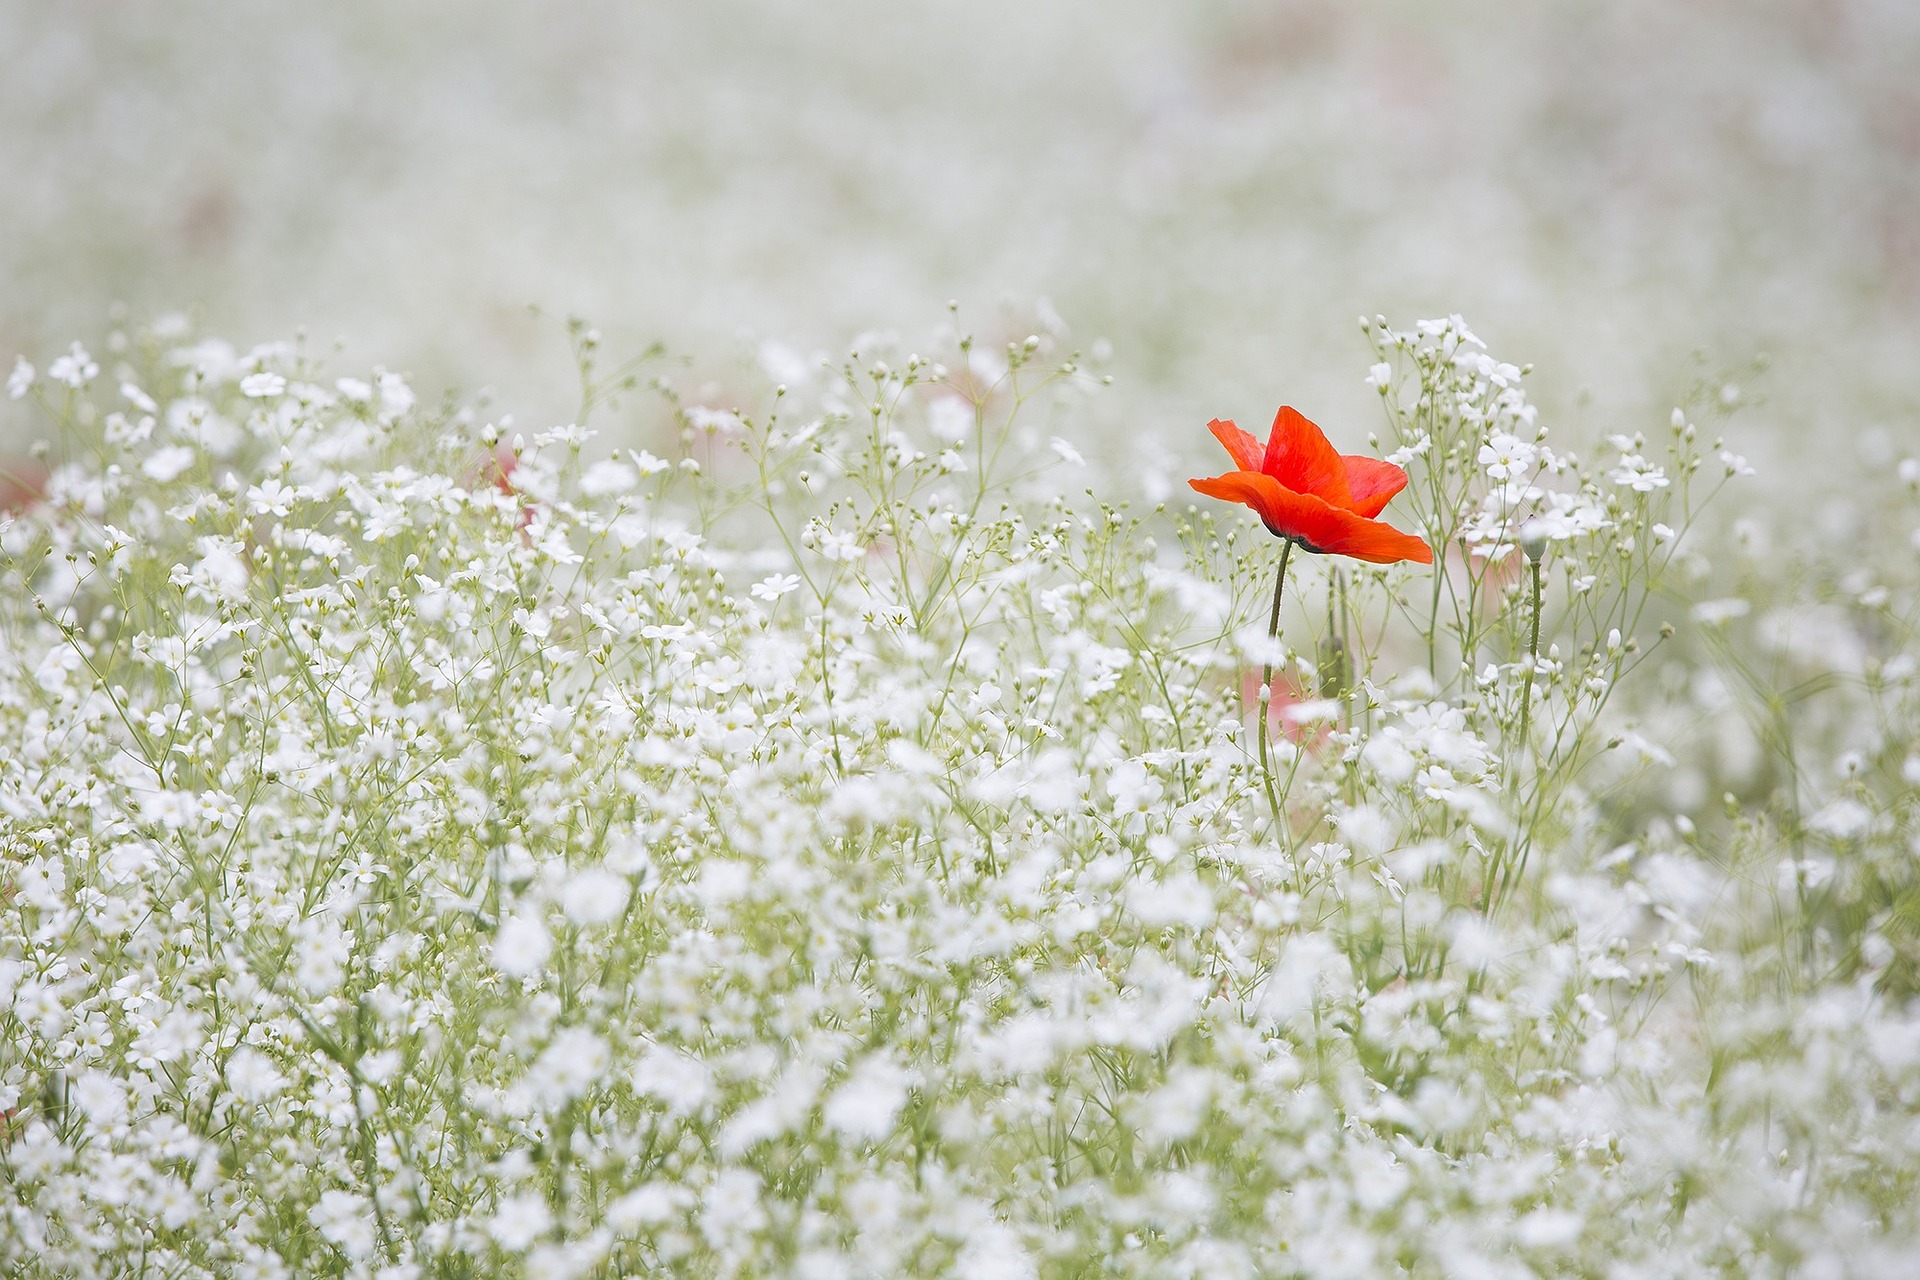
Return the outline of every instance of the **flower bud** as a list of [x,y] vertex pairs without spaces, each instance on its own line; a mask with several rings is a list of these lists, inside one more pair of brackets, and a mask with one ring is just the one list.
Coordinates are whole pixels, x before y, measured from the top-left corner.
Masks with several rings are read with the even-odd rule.
[[1517,544],[1533,565],[1538,565],[1543,558],[1549,541],[1545,523],[1537,519],[1529,519],[1521,524],[1517,532]]

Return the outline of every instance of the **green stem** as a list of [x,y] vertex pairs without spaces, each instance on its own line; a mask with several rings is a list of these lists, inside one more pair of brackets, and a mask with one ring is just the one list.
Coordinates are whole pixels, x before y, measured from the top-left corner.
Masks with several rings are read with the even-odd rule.
[[1527,742],[1530,724],[1531,693],[1535,677],[1538,657],[1542,597],[1541,568],[1539,560],[1529,557],[1531,577],[1531,627],[1529,645],[1529,660],[1523,689],[1518,750],[1524,750]]
[[[1537,668],[1542,599],[1541,564],[1529,555],[1531,586],[1531,615],[1527,670],[1523,684],[1518,736],[1513,747],[1509,766],[1516,793],[1516,821],[1522,806],[1519,802],[1521,755],[1529,744],[1531,696]],[[1484,913],[1491,914],[1497,900],[1504,899],[1518,881],[1530,853],[1532,830],[1529,822],[1505,862],[1496,886],[1484,896]]]
[[[1273,663],[1271,651],[1264,666],[1259,698],[1258,717],[1259,724],[1258,741],[1264,786],[1272,814],[1277,835],[1284,829],[1269,745]],[[1293,543],[1291,539],[1283,540],[1283,549],[1277,575],[1269,627],[1269,640],[1277,642],[1285,579]]]

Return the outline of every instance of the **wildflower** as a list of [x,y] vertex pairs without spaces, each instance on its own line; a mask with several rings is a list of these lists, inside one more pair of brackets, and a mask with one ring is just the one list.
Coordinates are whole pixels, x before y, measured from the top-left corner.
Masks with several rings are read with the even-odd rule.
[[16,400],[23,398],[34,383],[37,375],[36,368],[22,357],[16,357],[16,363],[7,380],[6,386],[9,398]]
[[1505,482],[1521,479],[1538,461],[1538,450],[1532,445],[1506,432],[1495,432],[1479,450],[1478,461],[1492,479]]
[[492,947],[492,960],[495,968],[508,977],[524,978],[536,974],[545,963],[552,951],[552,938],[545,924],[537,915],[523,910],[507,919],[500,927]]
[[1662,468],[1654,465],[1637,453],[1623,451],[1620,463],[1608,476],[1609,482],[1642,493],[1666,487],[1669,482]]
[[322,1194],[318,1203],[309,1210],[309,1219],[321,1236],[338,1247],[351,1259],[364,1260],[372,1256],[376,1247],[375,1218],[370,1205],[361,1197],[345,1190],[331,1189]]
[[775,574],[755,584],[751,589],[751,593],[754,597],[768,601],[775,601],[799,587],[801,580],[797,574]]
[[79,342],[73,342],[68,353],[51,361],[47,371],[50,379],[63,384],[75,390],[83,389],[100,373],[100,366]]
[[1244,503],[1254,509],[1270,532],[1314,553],[1344,555],[1374,563],[1433,562],[1428,544],[1373,518],[1407,483],[1406,473],[1398,466],[1374,458],[1338,455],[1319,427],[1291,407],[1280,408],[1264,452],[1254,437],[1227,420],[1214,420],[1208,425],[1240,468],[1218,477],[1190,480],[1191,487],[1207,496]]

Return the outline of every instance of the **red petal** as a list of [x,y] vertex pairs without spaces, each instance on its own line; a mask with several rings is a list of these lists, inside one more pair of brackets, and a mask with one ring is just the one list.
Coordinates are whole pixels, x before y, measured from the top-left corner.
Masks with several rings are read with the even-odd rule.
[[1241,429],[1231,420],[1216,419],[1209,422],[1208,428],[1228,451],[1239,469],[1253,471],[1261,469],[1262,447],[1256,437]]
[[1421,539],[1381,522],[1341,513],[1350,517],[1350,522],[1340,537],[1327,544],[1316,544],[1324,553],[1342,555],[1372,563],[1386,564],[1408,561],[1431,565],[1433,557],[1430,547]]
[[1268,514],[1277,510],[1284,500],[1274,498],[1275,493],[1285,493],[1276,482],[1259,472],[1243,469],[1212,478],[1196,478],[1189,481],[1190,487],[1206,496],[1247,505],[1260,515],[1271,531],[1285,536],[1285,530],[1278,528]]
[[1342,460],[1352,497],[1352,509],[1361,516],[1370,518],[1376,516],[1392,498],[1408,484],[1406,471],[1391,463],[1364,456],[1342,456]]
[[1277,414],[1259,470],[1294,492],[1318,496],[1336,507],[1348,508],[1353,505],[1346,470],[1340,457],[1319,427],[1289,406],[1283,406]]
[[1267,474],[1243,470],[1211,478],[1190,480],[1190,487],[1205,495],[1247,505],[1254,509],[1269,530],[1279,536],[1295,538],[1319,553],[1343,555],[1375,563],[1393,563],[1405,560],[1432,563],[1432,552],[1425,542],[1385,524],[1333,506],[1320,497],[1292,491]]

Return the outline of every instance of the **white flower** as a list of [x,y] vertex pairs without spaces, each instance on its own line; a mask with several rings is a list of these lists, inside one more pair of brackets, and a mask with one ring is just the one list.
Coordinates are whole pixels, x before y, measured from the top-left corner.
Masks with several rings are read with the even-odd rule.
[[802,579],[796,574],[775,574],[755,584],[751,589],[751,593],[754,597],[771,602],[775,601],[799,587]]
[[1403,469],[1416,457],[1426,454],[1433,447],[1431,434],[1423,432],[1417,439],[1408,443],[1388,454],[1384,460]]
[[567,918],[576,925],[603,925],[618,919],[626,910],[630,897],[630,887],[627,879],[602,867],[588,867],[569,877],[560,891],[560,903]]
[[377,391],[381,418],[386,421],[393,421],[411,410],[415,403],[415,395],[403,378],[396,374],[382,370],[377,372],[375,387]]
[[1808,820],[1808,828],[1839,841],[1855,840],[1867,834],[1873,826],[1874,816],[1871,809],[1857,799],[1843,798],[1829,802]]
[[691,1198],[685,1188],[667,1183],[654,1182],[645,1184],[628,1193],[608,1206],[606,1217],[609,1224],[617,1230],[627,1231],[660,1225],[668,1221],[683,1209]]
[[1039,1274],[1037,1264],[1011,1228],[1001,1222],[989,1220],[967,1234],[966,1241],[954,1263],[957,1280],[1031,1280]]
[[739,1236],[749,1234],[766,1224],[767,1216],[761,1201],[762,1179],[754,1171],[742,1168],[726,1168],[717,1175],[701,1197],[700,1229],[710,1244],[719,1247]]
[[599,497],[628,492],[637,484],[638,474],[632,466],[614,459],[604,459],[589,466],[580,480],[581,491],[588,496]]
[[1143,923],[1156,928],[1172,926],[1199,928],[1217,919],[1218,911],[1213,894],[1199,877],[1183,870],[1162,880],[1141,879],[1134,881],[1128,888],[1125,899],[1128,907]]
[[196,458],[195,450],[185,445],[167,445],[157,449],[141,464],[141,472],[148,478],[163,484],[171,482],[193,465]]
[[322,916],[309,919],[299,932],[299,945],[296,950],[294,974],[296,983],[311,996],[324,995],[336,989],[343,978],[345,966],[350,956],[350,941],[338,926],[337,920]]
[[276,479],[268,478],[260,484],[250,488],[246,495],[249,511],[256,515],[270,514],[283,518],[289,514],[293,503],[301,497],[297,490],[289,488]]
[[488,1233],[504,1249],[510,1252],[522,1252],[552,1227],[551,1213],[543,1197],[532,1193],[522,1193],[502,1201],[487,1226]]
[[1619,465],[1607,475],[1610,483],[1644,493],[1667,486],[1669,482],[1663,470],[1653,465],[1638,453],[1627,453],[1622,456]]
[[1478,451],[1478,461],[1492,479],[1503,482],[1521,479],[1534,468],[1538,461],[1538,452],[1535,446],[1507,433],[1496,431]]
[[[48,367],[48,378],[77,390],[84,388],[100,371],[99,366],[80,343],[74,342],[71,346],[69,353],[55,359]],[[20,371],[16,366],[15,376]],[[10,379],[9,385],[10,393],[12,384]]]
[[1122,813],[1144,813],[1153,810],[1158,804],[1164,792],[1161,783],[1149,774],[1144,765],[1134,760],[1126,760],[1114,768],[1107,781],[1106,789],[1114,801],[1115,809]]
[[110,1128],[125,1121],[129,1110],[126,1085],[120,1080],[102,1071],[90,1070],[80,1074],[72,1083],[69,1091],[74,1104],[99,1128]]
[[1515,1238],[1523,1247],[1537,1249],[1563,1249],[1577,1241],[1582,1233],[1585,1225],[1580,1215],[1567,1210],[1541,1207],[1528,1212],[1515,1223]]
[[250,1103],[266,1103],[279,1095],[286,1085],[286,1079],[269,1058],[250,1046],[243,1046],[234,1053],[226,1065],[226,1081],[236,1095]]
[[810,519],[802,531],[802,543],[815,549],[828,560],[849,563],[861,560],[866,554],[865,546],[856,532],[835,529],[817,518]]
[[732,432],[740,429],[745,425],[739,415],[730,411],[701,406],[690,406],[685,409],[685,417],[692,426],[710,433]]
[[1745,616],[1752,610],[1750,602],[1741,598],[1725,598],[1700,602],[1694,606],[1691,612],[1695,621],[1708,626],[1720,626],[1737,618]]
[[588,1029],[581,1027],[569,1027],[560,1030],[535,1061],[530,1072],[530,1082],[538,1095],[553,1106],[562,1105],[585,1094],[595,1086],[606,1072],[610,1062],[610,1052],[605,1041]]
[[240,381],[239,387],[243,395],[252,398],[269,398],[278,396],[284,392],[287,384],[286,379],[278,373],[263,371],[248,375]]
[[656,1046],[648,1050],[633,1069],[630,1077],[636,1092],[662,1103],[670,1112],[679,1115],[690,1115],[704,1108],[717,1095],[712,1072],[699,1060],[664,1046]]
[[535,640],[545,640],[550,635],[554,619],[546,609],[529,610],[522,608],[516,608],[513,613],[513,620],[520,629]]
[[491,958],[495,968],[507,977],[526,978],[538,972],[552,953],[552,939],[549,930],[536,913],[524,908],[502,922],[492,945]]
[[891,1228],[899,1219],[905,1192],[899,1183],[882,1177],[863,1175],[855,1180],[841,1195],[842,1203],[854,1220],[862,1225],[863,1230]]
[[319,1201],[308,1213],[309,1220],[322,1237],[332,1243],[351,1259],[363,1262],[372,1256],[377,1242],[375,1217],[372,1205],[358,1194],[334,1188],[323,1193]]
[[875,1053],[862,1060],[823,1107],[822,1117],[827,1127],[851,1139],[877,1143],[891,1133],[896,1119],[908,1100],[909,1078],[896,1062],[884,1053]]
[[36,379],[36,368],[22,357],[16,357],[16,363],[7,380],[7,391],[10,398],[16,400],[23,398]]

